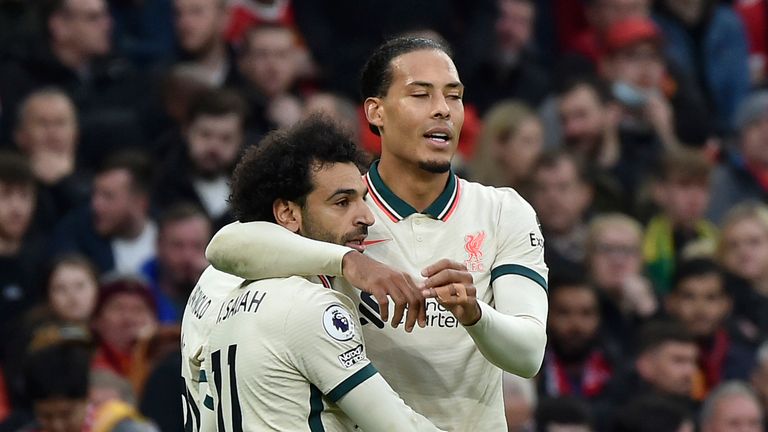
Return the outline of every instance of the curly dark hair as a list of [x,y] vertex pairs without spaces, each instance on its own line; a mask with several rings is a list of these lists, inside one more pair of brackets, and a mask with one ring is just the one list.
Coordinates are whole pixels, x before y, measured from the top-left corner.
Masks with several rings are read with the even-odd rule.
[[[393,74],[391,64],[393,59],[407,53],[423,50],[439,50],[452,57],[451,49],[442,42],[423,37],[403,36],[389,40],[375,49],[366,62],[361,73],[361,95],[363,100],[369,97],[377,97],[386,96],[393,79]],[[370,130],[376,135],[380,134],[377,127],[369,125]]]
[[337,125],[326,117],[318,115],[314,115],[285,130],[279,130],[269,133],[258,145],[247,150],[237,165],[232,176],[229,202],[236,217],[240,222],[261,221],[275,222],[273,211],[274,200],[281,199],[295,202],[303,206],[307,195],[314,189],[311,175],[313,170],[321,169],[325,164],[344,163],[353,163],[360,167],[365,160],[364,156],[348,135]]

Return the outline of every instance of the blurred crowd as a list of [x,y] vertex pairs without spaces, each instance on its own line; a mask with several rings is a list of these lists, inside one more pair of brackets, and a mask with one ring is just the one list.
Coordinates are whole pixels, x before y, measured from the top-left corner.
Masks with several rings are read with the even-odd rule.
[[233,219],[227,203],[230,175],[240,153],[269,132],[321,111],[341,124],[375,160],[379,139],[368,130],[357,91],[358,73],[369,52],[388,37],[406,34],[439,39],[451,45],[465,90],[466,118],[453,168],[465,179],[518,190],[536,209],[545,238],[550,278],[549,344],[540,374],[532,381],[506,376],[505,397],[510,431],[592,431],[762,431],[768,409],[768,90],[768,9],[764,0],[163,0],[0,0],[0,393],[0,431],[52,429],[51,422],[65,422],[88,431],[181,431],[179,323],[188,295],[206,264],[204,249],[213,232]]

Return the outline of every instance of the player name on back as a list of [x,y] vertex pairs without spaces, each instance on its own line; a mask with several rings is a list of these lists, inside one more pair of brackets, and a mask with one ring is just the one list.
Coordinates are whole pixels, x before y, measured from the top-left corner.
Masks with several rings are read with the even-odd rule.
[[239,313],[244,312],[256,313],[265,297],[267,293],[256,290],[247,289],[240,295],[222,304],[220,308],[216,323],[221,322]]

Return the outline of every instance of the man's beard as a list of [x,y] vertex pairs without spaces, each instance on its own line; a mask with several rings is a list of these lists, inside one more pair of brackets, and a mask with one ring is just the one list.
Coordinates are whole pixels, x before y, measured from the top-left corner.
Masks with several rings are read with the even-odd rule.
[[562,345],[555,339],[552,340],[552,348],[559,358],[566,363],[580,363],[587,359],[587,358],[597,346],[597,340],[593,337],[577,347],[572,346],[565,349],[563,349]]
[[436,174],[440,174],[448,172],[451,168],[450,162],[430,161],[421,161],[417,164],[419,168],[430,173]]

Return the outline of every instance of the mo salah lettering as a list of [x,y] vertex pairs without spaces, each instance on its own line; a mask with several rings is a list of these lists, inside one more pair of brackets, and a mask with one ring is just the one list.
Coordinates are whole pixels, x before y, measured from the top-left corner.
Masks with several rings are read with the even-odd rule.
[[222,304],[220,308],[216,323],[223,321],[239,313],[244,312],[256,313],[263,300],[267,293],[261,293],[257,290],[247,290],[235,298],[233,298]]

